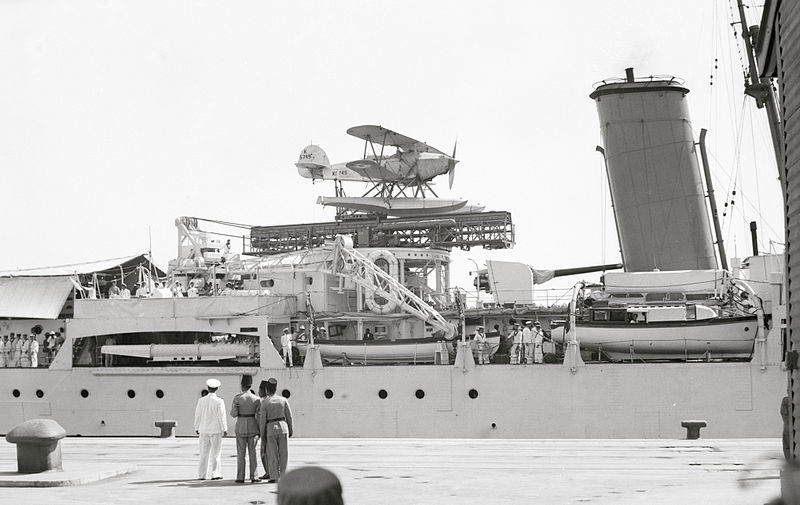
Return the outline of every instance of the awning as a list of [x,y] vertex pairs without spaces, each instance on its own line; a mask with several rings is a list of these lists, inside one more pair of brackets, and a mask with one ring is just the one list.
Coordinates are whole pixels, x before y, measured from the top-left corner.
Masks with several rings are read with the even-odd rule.
[[56,319],[60,313],[73,287],[72,281],[67,277],[16,277],[14,278],[0,278],[0,317],[11,318]]
[[118,258],[73,264],[48,267],[0,271],[0,277],[23,276],[31,277],[48,276],[68,276],[78,274],[91,274],[96,272],[100,272],[116,268],[120,266],[136,260],[146,261],[145,255],[137,255]]

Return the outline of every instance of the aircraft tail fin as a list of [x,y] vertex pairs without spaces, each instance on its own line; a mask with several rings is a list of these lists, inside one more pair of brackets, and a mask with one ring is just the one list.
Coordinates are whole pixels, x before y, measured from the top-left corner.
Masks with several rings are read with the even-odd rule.
[[323,149],[316,145],[308,145],[301,152],[297,163],[295,164],[299,173],[302,177],[314,179],[321,179],[323,170],[330,167],[330,163],[326,153]]

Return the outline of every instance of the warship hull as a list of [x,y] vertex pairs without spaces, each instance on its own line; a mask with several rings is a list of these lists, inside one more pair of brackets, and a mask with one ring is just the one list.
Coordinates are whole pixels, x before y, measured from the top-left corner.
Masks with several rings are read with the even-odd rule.
[[71,436],[156,436],[158,431],[153,422],[166,419],[177,420],[176,435],[193,437],[193,410],[208,377],[216,377],[223,383],[220,392],[228,407],[237,390],[241,374],[254,374],[256,381],[275,376],[284,395],[288,395],[294,413],[296,437],[502,438],[684,438],[681,420],[702,419],[709,423],[702,436],[710,438],[778,437],[782,429],[779,405],[785,390],[785,375],[780,366],[738,362],[713,363],[609,363],[580,365],[575,371],[562,365],[489,365],[465,369],[446,365],[325,367],[321,369],[238,367],[76,368],[70,370],[0,369],[0,410],[0,432],[7,433],[14,425],[31,418],[55,418]]

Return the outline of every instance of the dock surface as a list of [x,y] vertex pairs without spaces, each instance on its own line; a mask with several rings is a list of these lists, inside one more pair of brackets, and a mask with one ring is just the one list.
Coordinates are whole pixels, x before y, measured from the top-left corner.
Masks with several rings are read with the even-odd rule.
[[[346,504],[470,504],[569,503],[616,504],[637,503],[660,504],[689,503],[724,504],[762,504],[780,495],[781,443],[779,439],[712,440],[549,440],[395,439],[290,439],[289,469],[307,465],[320,465],[333,471],[342,482]],[[64,475],[88,475],[100,468],[106,471],[136,466],[132,472],[83,485],[45,488],[23,487],[0,487],[0,499],[3,504],[204,504],[276,504],[276,484],[235,484],[235,438],[223,439],[223,481],[196,481],[199,447],[197,438],[158,439],[142,438],[95,438],[77,437],[62,440]],[[16,446],[0,441],[0,480],[7,484],[20,477],[16,472]]]

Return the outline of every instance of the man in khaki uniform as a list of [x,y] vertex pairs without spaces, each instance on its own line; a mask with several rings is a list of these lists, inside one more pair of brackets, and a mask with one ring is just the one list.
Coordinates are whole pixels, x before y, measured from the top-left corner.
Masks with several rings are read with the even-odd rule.
[[[265,474],[261,476],[262,480],[269,480],[269,469],[267,457],[267,439],[261,435],[262,428],[261,415],[261,410],[259,407],[259,413],[257,417],[259,428],[259,437],[261,437],[260,444],[260,455]],[[261,380],[259,386],[258,395],[261,403],[267,398],[266,388],[268,380]]]
[[275,482],[286,473],[288,458],[288,438],[293,435],[292,413],[287,399],[276,394],[277,386],[277,380],[272,378],[267,381],[266,389],[267,397],[261,402],[259,419],[260,431],[262,437],[267,439],[267,456],[269,468],[269,482]]
[[257,468],[256,443],[259,432],[259,424],[257,420],[261,400],[249,389],[252,385],[252,377],[248,375],[243,375],[241,381],[242,392],[236,395],[233,400],[230,415],[237,420],[235,429],[237,453],[237,483],[245,483],[245,452],[249,453],[249,473],[251,482],[260,482],[256,475]]

